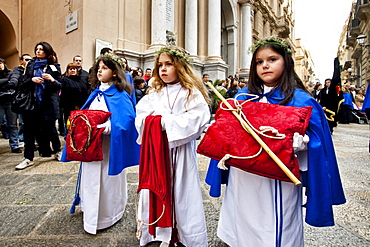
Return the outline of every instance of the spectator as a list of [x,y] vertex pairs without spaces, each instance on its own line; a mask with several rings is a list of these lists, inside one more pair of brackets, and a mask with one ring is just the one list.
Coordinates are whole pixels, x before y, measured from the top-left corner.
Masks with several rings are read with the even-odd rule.
[[13,84],[14,80],[10,81],[9,80],[11,72],[7,67],[3,58],[0,58],[0,123],[3,123],[5,116],[7,124],[9,131],[9,144],[12,153],[20,153],[22,152],[19,147],[18,138],[17,114],[12,111],[11,108],[12,100],[17,84]]
[[60,80],[61,85],[62,83],[62,88],[60,96],[60,106],[63,110],[64,124],[66,124],[70,115],[70,112],[74,110],[79,110],[83,106],[87,99],[89,94],[87,86],[78,73],[78,66],[74,63],[68,63],[65,74]]
[[363,93],[363,89],[359,89],[358,91],[357,89],[357,92],[355,96],[355,103],[358,108],[358,109],[362,109],[363,104],[364,100],[364,98],[365,98]]
[[232,98],[237,94],[239,89],[238,85],[239,83],[237,78],[234,78],[228,91],[227,90],[227,94],[228,98]]
[[320,91],[322,88],[322,84],[319,82],[317,82],[314,87],[313,92],[312,90],[312,95],[315,100],[320,101],[319,94],[320,96]]
[[343,87],[342,89],[343,93],[343,97],[344,101],[342,103],[340,107],[339,116],[339,122],[343,124],[349,124],[352,120],[352,115],[353,103],[352,98],[347,88]]
[[144,74],[143,78],[146,83],[147,86],[147,82],[152,78],[152,72],[151,68],[147,68],[145,72],[145,76]]
[[[14,68],[10,76],[10,84],[11,84],[15,85],[16,89],[18,86],[20,77],[23,75],[28,62],[32,60],[32,57],[28,54],[22,54],[20,58],[20,65]],[[23,126],[23,119],[21,114],[17,114],[18,120],[19,129],[18,130],[19,143],[19,147],[23,147],[24,145]]]
[[136,99],[136,103],[138,103],[141,98],[145,95],[145,83],[143,78],[139,76],[136,76],[134,79],[135,91]]
[[[86,85],[86,88],[90,89],[90,85],[88,81],[89,75],[89,73],[85,70],[84,70],[82,66],[83,62],[82,57],[79,55],[75,55],[73,59],[73,63],[75,63],[77,67],[77,73],[80,77],[81,81]],[[90,94],[90,91],[89,92]]]
[[[31,91],[35,97],[33,110],[24,111],[22,115],[24,123],[24,136],[25,142],[24,159],[16,167],[16,169],[23,169],[34,164],[33,160],[34,156],[34,142],[36,137],[39,148],[39,154],[43,157],[51,157],[51,153],[55,153],[58,158],[60,150],[60,143],[56,129],[55,122],[60,116],[58,94],[61,87],[59,80],[61,75],[60,66],[57,62],[56,54],[50,44],[46,42],[41,42],[36,45],[34,49],[36,57],[27,64],[25,74],[20,82],[19,88]],[[52,141],[53,149],[51,151],[50,143]]]

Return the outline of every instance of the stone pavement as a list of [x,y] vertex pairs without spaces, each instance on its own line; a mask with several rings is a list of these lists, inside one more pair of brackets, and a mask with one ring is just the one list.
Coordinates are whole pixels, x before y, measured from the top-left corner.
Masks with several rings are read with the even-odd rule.
[[[136,208],[135,203],[136,198],[135,193],[137,186],[137,166],[128,170],[129,201],[123,219],[113,226],[107,229],[99,231],[97,235],[90,235],[84,232],[82,222],[82,213],[70,214],[69,210],[73,198],[78,169],[78,162],[62,163],[52,159],[41,160],[39,157],[35,158],[35,165],[17,172],[14,168],[22,159],[23,155],[10,153],[8,140],[0,139],[0,246],[139,246],[138,242],[135,237],[136,226],[135,217]],[[369,125],[349,124],[351,125],[339,125],[334,131],[333,137],[335,144],[343,182],[348,203],[335,207],[336,224],[334,227],[318,228],[312,227],[305,224],[305,246],[370,246],[370,178]],[[199,156],[199,163],[200,177],[202,184],[204,203],[208,230],[209,246],[225,246],[216,234],[221,199],[208,197],[208,187],[204,182],[208,161],[205,157]],[[158,246],[158,244],[152,244],[149,246]]]

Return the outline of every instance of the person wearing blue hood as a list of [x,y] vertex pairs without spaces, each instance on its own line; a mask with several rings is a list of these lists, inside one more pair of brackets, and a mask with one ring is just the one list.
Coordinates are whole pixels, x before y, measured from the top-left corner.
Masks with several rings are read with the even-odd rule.
[[[127,188],[126,168],[131,166],[138,165],[139,161],[140,147],[136,142],[138,135],[134,123],[136,115],[135,110],[135,103],[131,97],[131,93],[133,89],[127,81],[121,60],[117,57],[108,53],[99,56],[93,66],[90,76],[91,87],[96,89],[91,93],[86,102],[81,109],[102,110],[112,113],[109,120],[104,123],[97,126],[99,128],[104,128],[103,135],[103,161],[81,162],[79,174],[77,182],[75,199],[70,213],[74,213],[74,208],[81,200],[81,209],[83,212],[84,226],[84,230],[91,234],[96,234],[97,230],[104,229],[113,225],[120,220],[123,216],[128,199]],[[68,161],[65,147],[61,161]]]
[[[273,179],[246,172],[231,166],[227,171],[217,168],[218,161],[211,160],[206,179],[210,187],[210,196],[220,196],[221,183],[227,184],[221,210],[217,233],[220,238],[230,246],[304,246],[303,229],[303,216],[302,211],[303,195],[307,196],[306,205],[306,222],[311,225],[320,227],[334,225],[333,211],[332,206],[345,203],[345,198],[341,182],[335,153],[329,127],[322,108],[316,100],[312,98],[300,79],[294,71],[294,65],[289,44],[284,40],[273,36],[262,40],[252,47],[253,55],[250,70],[250,75],[247,87],[243,88],[238,94],[247,93],[260,96],[256,101],[287,106],[302,107],[311,106],[313,110],[306,133],[310,142],[294,140],[299,142],[298,148],[293,148],[298,158],[302,184],[298,187],[292,183]],[[238,100],[245,100],[250,96],[244,95],[236,96]],[[301,136],[300,140],[308,139]]]

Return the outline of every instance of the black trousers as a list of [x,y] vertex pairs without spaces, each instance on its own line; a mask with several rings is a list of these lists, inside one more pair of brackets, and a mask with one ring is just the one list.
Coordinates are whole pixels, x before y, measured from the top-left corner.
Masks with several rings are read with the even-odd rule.
[[[58,135],[55,124],[55,120],[45,120],[43,115],[36,111],[29,111],[22,114],[24,124],[23,128],[24,136],[24,144],[25,142],[24,151],[24,157],[33,161],[34,155],[35,139],[38,144],[38,149],[40,156],[50,157],[52,153],[59,152],[61,148],[61,144]],[[53,150],[50,148],[52,143]]]

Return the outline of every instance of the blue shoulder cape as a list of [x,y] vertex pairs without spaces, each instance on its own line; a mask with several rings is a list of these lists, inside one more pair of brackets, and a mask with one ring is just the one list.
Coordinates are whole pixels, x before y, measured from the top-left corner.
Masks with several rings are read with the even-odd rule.
[[[308,94],[296,88],[294,97],[287,105],[296,107],[313,106],[313,109],[308,128],[306,133],[310,139],[308,146],[308,171],[301,173],[301,181],[306,190],[307,201],[306,206],[306,223],[316,227],[330,226],[334,225],[334,219],[332,205],[338,205],[346,202],[339,172],[338,165],[328,124],[323,111],[319,103]],[[206,182],[211,186],[210,191],[210,196],[220,196],[221,183],[227,182],[227,172],[216,167],[219,161],[211,160],[207,173]],[[270,95],[266,94],[269,103],[278,104],[283,98],[278,89]],[[237,100],[245,100],[248,96],[240,95]],[[247,93],[247,89],[243,88],[238,94],[243,93]]]
[[[138,165],[140,153],[140,147],[136,142],[138,135],[134,123],[136,115],[134,103],[132,97],[125,91],[119,92],[114,85],[104,91],[96,89],[92,92],[86,102],[81,109],[88,109],[90,105],[98,94],[103,95],[108,108],[108,111],[112,113],[110,119],[111,123],[110,144],[110,154],[108,175],[116,175],[122,172],[123,169],[131,166]],[[65,149],[63,150],[62,161],[67,161]]]

